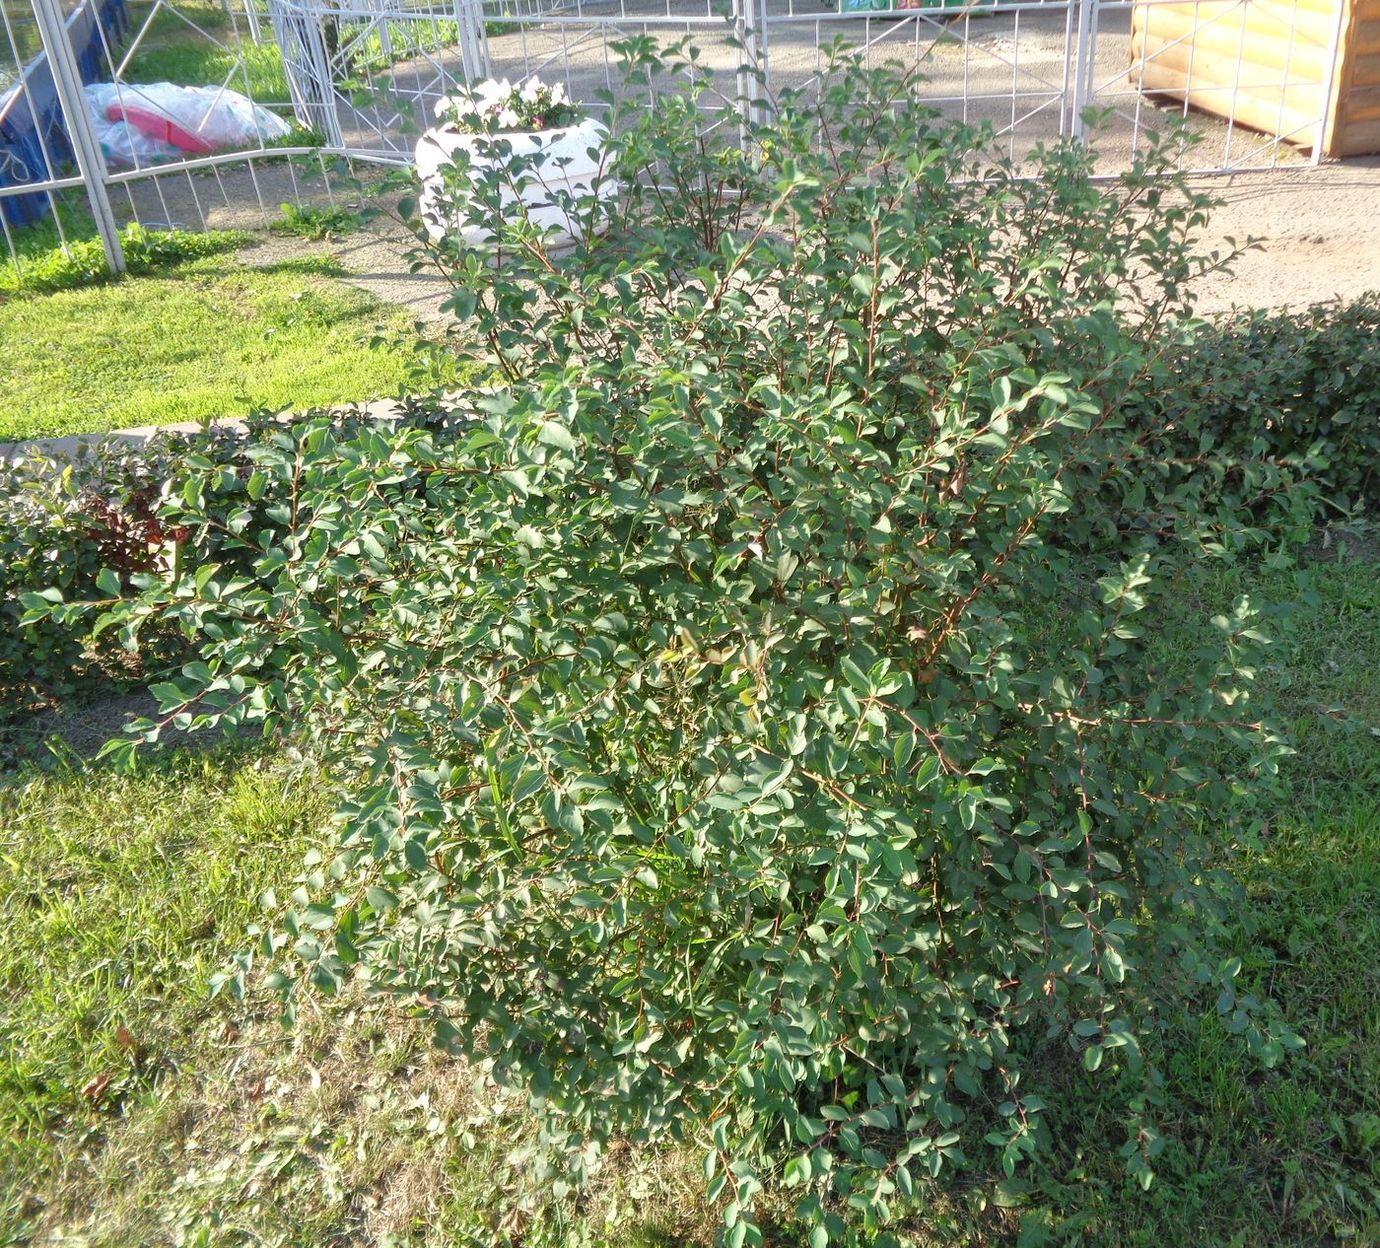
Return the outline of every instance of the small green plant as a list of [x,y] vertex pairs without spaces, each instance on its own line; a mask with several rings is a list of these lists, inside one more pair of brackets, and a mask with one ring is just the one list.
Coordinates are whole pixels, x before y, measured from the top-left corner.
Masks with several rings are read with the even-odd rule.
[[282,203],[280,207],[280,219],[272,223],[270,228],[277,233],[290,234],[313,241],[324,241],[342,237],[358,230],[365,220],[364,213],[339,206],[321,207]]
[[[289,119],[291,128],[289,133],[280,138],[267,139],[263,143],[263,147],[268,150],[279,148],[322,148],[326,146],[327,140],[323,132],[316,128],[307,126],[294,119]],[[273,158],[260,158],[261,162],[266,163]]]
[[[154,571],[190,534],[162,522],[157,515],[166,483],[177,475],[182,458],[194,449],[199,463],[217,463],[232,472],[245,443],[239,432],[207,433],[193,438],[170,434],[140,448],[116,439],[81,446],[70,456],[53,459],[33,450],[7,460],[0,480],[0,734],[39,707],[55,705],[67,696],[100,688],[123,688],[155,671],[178,647],[166,645],[168,635],[146,637],[138,664],[99,629],[54,627],[50,621],[21,629],[21,597],[36,590],[52,598],[79,598],[129,590],[141,576]],[[187,558],[207,559],[218,545],[212,533],[208,544],[185,552]],[[264,425],[256,420],[249,436],[258,436]]]
[[[1239,964],[1216,944],[1235,890],[1225,869],[1284,748],[1253,698],[1264,638],[1258,605],[1243,596],[1167,655],[1157,632],[1212,562],[1280,539],[1258,517],[1299,529],[1316,503],[1296,464],[1263,455],[1193,472],[1131,426],[1132,405],[1164,402],[1171,358],[1199,333],[1186,291],[1211,262],[1191,242],[1210,202],[1172,172],[1176,135],[1105,189],[1076,143],[1039,152],[1033,178],[1002,161],[985,129],[949,126],[913,104],[907,77],[837,53],[817,97],[783,96],[748,152],[705,138],[709,85],[692,52],[668,68],[692,84],[614,117],[607,159],[623,197],[572,203],[591,226],[564,260],[508,193],[521,167],[456,168],[455,211],[506,222],[488,245],[438,244],[469,334],[456,342],[500,383],[443,418],[390,431],[312,421],[253,446],[246,474],[193,458],[160,516],[222,543],[215,558],[148,581],[142,598],[103,603],[128,640],[154,622],[179,625],[200,656],[156,689],[162,725],[302,724],[348,779],[334,852],[313,860],[286,896],[268,895],[257,944],[219,982],[242,994],[255,958],[287,1001],[359,978],[434,1012],[439,1040],[531,1098],[552,1157],[571,1170],[612,1139],[694,1141],[730,1248],[763,1242],[758,1198],[769,1179],[795,1189],[801,1238],[812,1246],[870,1241],[922,1197],[924,1180],[987,1149],[1009,1175],[1039,1154],[1046,1089],[1031,1054],[1055,1046],[1104,1080],[1149,1084],[1139,1040],[1163,1000],[1207,990],[1227,1031],[1267,1064],[1294,1041],[1235,983]],[[1125,1103],[1124,1166],[1148,1185],[1158,1147],[1145,1096]],[[635,86],[668,69],[649,39],[624,45]],[[30,623],[73,618],[80,609],[29,594]]]
[[90,453],[68,467],[26,459],[6,469],[0,525],[0,717],[0,728],[34,708],[102,680],[100,656],[91,650],[89,631],[40,626],[20,629],[20,595],[30,590],[81,597],[129,583],[129,576],[151,568],[164,535],[152,512],[157,487],[114,455],[111,463],[97,463]]

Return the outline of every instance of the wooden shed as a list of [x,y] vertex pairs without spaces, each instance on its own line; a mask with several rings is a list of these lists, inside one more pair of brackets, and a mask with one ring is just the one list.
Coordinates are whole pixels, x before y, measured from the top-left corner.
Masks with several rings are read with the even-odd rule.
[[1204,0],[1183,3],[1148,0],[1132,9],[1130,80],[1148,92],[1157,93],[1331,158],[1380,153],[1380,0]]

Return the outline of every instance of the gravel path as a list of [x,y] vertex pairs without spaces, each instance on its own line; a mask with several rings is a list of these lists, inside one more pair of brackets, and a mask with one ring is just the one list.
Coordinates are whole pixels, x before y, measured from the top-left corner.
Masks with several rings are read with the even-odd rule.
[[[1294,308],[1335,299],[1348,300],[1380,288],[1380,159],[1375,158],[1200,179],[1197,184],[1223,201],[1204,237],[1208,245],[1222,249],[1254,239],[1260,244],[1239,258],[1233,274],[1213,276],[1199,292],[1199,311],[1218,314],[1234,307]],[[439,307],[451,288],[437,273],[411,274],[406,255],[416,244],[400,226],[375,228],[332,243],[312,244],[289,238],[274,238],[244,254],[249,263],[271,263],[288,255],[327,249],[348,272],[347,280],[385,300],[405,305],[423,320],[444,316]]]

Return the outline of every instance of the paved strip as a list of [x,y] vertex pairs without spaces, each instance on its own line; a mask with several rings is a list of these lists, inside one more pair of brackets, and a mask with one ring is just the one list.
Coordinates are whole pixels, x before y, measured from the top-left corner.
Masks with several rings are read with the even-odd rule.
[[[123,441],[137,447],[145,445],[159,435],[171,433],[191,434],[216,430],[243,430],[246,426],[246,419],[238,417],[230,417],[209,422],[183,422],[163,425],[134,427],[103,432],[4,442],[0,440],[0,466],[10,465],[22,459],[35,458],[69,462],[89,450],[111,440]],[[378,420],[394,419],[400,414],[397,400],[381,399],[363,403],[324,409],[332,414],[360,413]],[[306,412],[281,413],[279,418],[285,422],[304,417]]]

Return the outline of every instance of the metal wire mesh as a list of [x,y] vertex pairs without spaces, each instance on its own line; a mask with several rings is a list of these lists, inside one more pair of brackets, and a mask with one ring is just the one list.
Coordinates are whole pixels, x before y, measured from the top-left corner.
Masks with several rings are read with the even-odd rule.
[[[310,126],[293,100],[278,46],[261,10],[218,0],[81,0],[61,10],[54,0],[0,0],[0,227],[10,283],[46,254],[103,233],[106,215],[115,230],[134,222],[151,229],[256,228],[276,220],[284,202],[303,207],[334,202],[330,147]],[[112,119],[134,112],[157,113],[152,89],[164,84],[198,89],[200,108],[208,115],[225,102],[275,120],[273,132],[252,127],[217,144],[198,142],[186,151]],[[55,16],[60,38],[43,37],[43,17]],[[83,138],[96,142],[84,169],[81,157]]]
[[[405,164],[439,97],[485,76],[558,80],[591,110],[621,91],[617,44],[636,35],[663,46],[688,38],[715,74],[718,103],[739,101],[750,81],[761,109],[786,90],[815,91],[831,44],[843,39],[872,61],[897,61],[923,76],[919,96],[955,120],[989,123],[1007,155],[1019,162],[1038,144],[1077,134],[1092,145],[1100,170],[1114,174],[1174,118],[1187,117],[1206,138],[1180,155],[1185,167],[1204,172],[1280,167],[1317,157],[1344,19],[1343,0],[1334,0],[1332,14],[1314,0],[948,0],[922,8],[901,0],[0,0],[0,229],[11,258],[89,233],[103,194],[115,221],[198,229],[260,226],[277,217],[282,202],[302,207],[335,202],[329,158],[376,164]],[[116,108],[139,103],[142,86],[161,80],[233,94],[292,123],[290,135],[212,150],[114,161],[106,151],[81,171],[72,98],[100,82]],[[61,99],[39,15],[61,24],[79,82]],[[1094,131],[1083,120],[1087,107],[1104,111],[1104,124]]]

